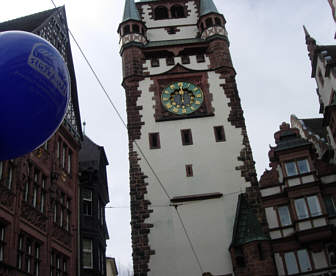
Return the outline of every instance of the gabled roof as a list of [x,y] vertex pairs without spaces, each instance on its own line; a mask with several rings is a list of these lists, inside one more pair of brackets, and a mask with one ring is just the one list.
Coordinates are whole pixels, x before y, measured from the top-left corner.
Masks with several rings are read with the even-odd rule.
[[125,2],[124,13],[122,22],[127,22],[125,21],[132,20],[141,21],[141,19],[138,11],[135,4],[134,0],[126,0]]
[[213,1],[214,0],[201,0],[200,3],[200,17],[206,15],[206,14],[215,13],[219,13]]
[[22,17],[4,22],[0,23],[0,32],[6,31],[19,30],[23,31],[32,32],[38,27],[53,14],[60,8],[55,8],[49,10]]
[[233,232],[233,236],[232,240],[231,247],[238,247],[253,241],[264,241],[269,239],[263,231],[262,227],[253,211],[250,207],[248,203],[246,194],[240,194],[239,196],[235,220]]
[[39,35],[39,31],[45,26],[52,17],[59,15],[63,18],[61,21],[61,27],[67,37],[66,54],[67,59],[67,63],[71,80],[71,103],[68,104],[73,106],[76,119],[76,126],[81,140],[82,136],[82,132],[80,114],[78,100],[77,87],[72,55],[71,51],[70,40],[69,36],[65,10],[65,6],[60,7],[41,12],[7,21],[0,24],[0,32],[9,31],[15,31],[13,30],[31,32]]

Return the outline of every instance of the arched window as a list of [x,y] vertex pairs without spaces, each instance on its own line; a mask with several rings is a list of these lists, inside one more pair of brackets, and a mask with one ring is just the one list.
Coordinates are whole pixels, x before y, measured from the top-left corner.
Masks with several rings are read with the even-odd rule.
[[178,5],[174,5],[173,7],[172,5],[171,12],[172,18],[181,18],[185,16],[184,13],[184,8],[182,6]]
[[206,22],[206,27],[208,28],[213,26],[213,23],[212,18],[207,18],[205,24]]
[[169,15],[168,17],[168,9],[166,7],[160,6],[156,8],[155,9],[155,19],[157,20],[164,19],[168,19]]
[[220,18],[216,17],[215,18],[215,25],[217,25],[221,26],[222,24]]
[[134,25],[133,23],[132,28],[133,33],[139,33],[140,31],[139,26],[135,24]]
[[130,25],[126,25],[123,29],[123,35],[126,35],[130,33]]
[[201,26],[202,32],[204,29],[204,23],[202,21]]

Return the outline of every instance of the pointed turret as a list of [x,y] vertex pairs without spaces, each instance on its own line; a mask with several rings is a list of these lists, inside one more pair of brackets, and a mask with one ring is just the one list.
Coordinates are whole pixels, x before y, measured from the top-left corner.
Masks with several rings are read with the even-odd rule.
[[200,17],[201,17],[208,14],[213,13],[219,13],[213,1],[211,0],[201,0],[200,3]]
[[124,13],[122,23],[127,21],[130,20],[141,21],[141,19],[138,11],[135,4],[134,0],[126,0],[125,3]]
[[213,1],[214,0],[200,0],[199,20],[198,23],[199,30],[201,34],[201,38],[203,39],[207,39],[216,35],[220,37],[224,37],[227,41],[227,32],[225,28],[226,21],[223,15],[219,13]]
[[125,0],[125,5],[123,17],[122,21],[118,28],[118,32],[120,36],[121,40],[121,52],[124,50],[125,46],[135,45],[141,47],[147,43],[146,34],[147,29],[144,23],[141,19],[140,15],[134,0]]

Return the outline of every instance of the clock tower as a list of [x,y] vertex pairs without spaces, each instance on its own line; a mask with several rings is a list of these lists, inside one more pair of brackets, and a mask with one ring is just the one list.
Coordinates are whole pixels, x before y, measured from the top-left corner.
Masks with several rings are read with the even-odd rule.
[[132,243],[133,251],[134,275],[177,276],[207,275],[233,275],[233,267],[229,250],[232,240],[239,195],[257,184],[255,168],[235,79],[236,73],[230,57],[228,34],[225,27],[226,21],[212,0],[142,0],[136,3],[132,0],[126,0],[123,19],[119,27],[123,73],[123,84],[126,94],[129,142]]

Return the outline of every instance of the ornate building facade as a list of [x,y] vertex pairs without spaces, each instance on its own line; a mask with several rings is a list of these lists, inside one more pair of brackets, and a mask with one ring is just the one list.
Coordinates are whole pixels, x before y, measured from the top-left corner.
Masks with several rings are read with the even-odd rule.
[[105,207],[109,200],[106,167],[108,164],[104,148],[96,144],[86,136],[84,136],[82,148],[79,154],[80,184],[80,261],[81,271],[80,275],[85,276],[107,276],[106,265],[106,241],[109,237],[105,217]]
[[[235,79],[236,73],[231,60],[225,18],[217,9],[212,0],[183,0],[173,1],[153,0],[143,1],[126,0],[123,19],[118,29],[120,37],[123,72],[123,85],[126,95],[128,121],[132,228],[134,275],[233,275],[235,269],[231,258],[239,260],[244,250],[247,257],[252,250],[269,250],[269,239],[263,234],[265,222],[263,212],[258,203],[259,198],[255,168]],[[274,267],[269,251],[265,261],[261,260],[260,265],[265,265],[264,273],[254,275],[272,275]],[[244,218],[253,232],[246,241],[239,238],[247,227],[238,223],[240,218]],[[255,211],[251,216],[246,209]],[[246,196],[238,196],[248,191]],[[246,244],[255,241],[252,246]]]
[[78,271],[77,239],[78,231],[78,155],[82,137],[80,117],[77,96],[76,82],[69,40],[65,10],[63,7],[50,10],[6,22],[0,24],[0,32],[15,30],[25,31],[34,33],[48,40],[59,50],[67,64],[71,78],[71,100],[64,121],[56,133],[42,146],[31,153],[17,159],[0,162],[0,275],[9,276],[38,275],[63,275],[77,275]]

